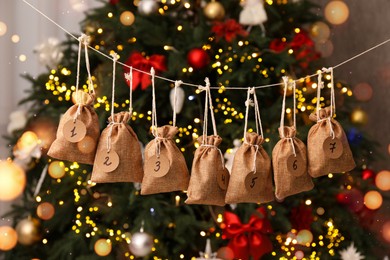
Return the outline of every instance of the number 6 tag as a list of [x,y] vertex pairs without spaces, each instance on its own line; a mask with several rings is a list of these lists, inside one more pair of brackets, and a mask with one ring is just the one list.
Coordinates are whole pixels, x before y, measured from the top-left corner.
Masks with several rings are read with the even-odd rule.
[[170,165],[169,160],[164,154],[160,154],[160,156],[154,155],[149,158],[145,166],[145,173],[157,177],[161,177],[165,176],[168,172],[170,168]]
[[111,149],[109,153],[108,150],[104,149],[105,150],[101,150],[97,156],[97,160],[96,158],[98,168],[107,173],[114,171],[119,165],[120,160],[118,154],[114,151],[112,150]]
[[305,173],[307,168],[307,167],[305,164],[305,162],[300,153],[297,153],[296,156],[293,154],[288,157],[287,162],[287,168],[289,172],[293,175],[298,177]]

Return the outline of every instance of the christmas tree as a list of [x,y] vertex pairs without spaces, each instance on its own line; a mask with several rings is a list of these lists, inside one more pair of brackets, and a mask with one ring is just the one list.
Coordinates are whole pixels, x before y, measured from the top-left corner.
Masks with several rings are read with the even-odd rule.
[[[253,1],[125,0],[111,0],[100,7],[87,12],[79,30],[86,35],[69,38],[58,47],[64,55],[58,64],[50,64],[46,73],[26,79],[32,83],[28,98],[22,101],[32,103],[26,127],[16,131],[8,138],[13,147],[12,161],[2,162],[2,171],[23,177],[25,170],[27,180],[22,199],[7,216],[13,216],[15,229],[2,230],[2,234],[14,234],[19,243],[1,246],[6,259],[107,259],[204,259],[216,257],[223,259],[329,259],[354,255],[356,259],[378,259],[377,254],[383,247],[365,225],[370,219],[371,212],[379,208],[382,202],[381,190],[388,190],[389,172],[384,172],[375,187],[373,180],[375,173],[366,167],[363,160],[371,157],[371,142],[359,133],[356,125],[349,121],[350,105],[356,102],[349,87],[333,79],[332,69],[321,70],[321,54],[316,43],[326,40],[329,23],[317,13],[318,6],[310,1]],[[263,138],[264,143],[252,147],[255,155],[261,150],[275,161],[273,150],[281,138],[277,129],[281,126],[281,112],[285,113],[286,125],[296,125],[298,138],[306,143],[310,128],[319,120],[308,115],[316,112],[317,104],[321,107],[337,107],[337,120],[344,129],[357,165],[353,170],[345,172],[326,172],[325,176],[306,179],[309,188],[296,187],[292,194],[259,202],[218,205],[206,203],[189,203],[188,197],[207,188],[193,181],[196,150],[211,148],[202,141],[206,120],[220,138],[212,148],[217,162],[224,161],[219,156],[224,154],[226,165],[208,163],[206,167],[233,171],[230,165],[239,163],[256,173],[257,156],[235,163],[233,158],[246,138],[255,132]],[[150,160],[149,151],[162,151],[172,144],[176,145],[179,153],[166,159],[169,163],[178,162],[182,154],[190,174],[191,195],[186,189],[151,194],[164,186],[159,182],[149,185],[152,191],[147,194],[145,177],[126,181],[108,174],[96,178],[96,163],[104,168],[104,159],[91,158],[93,166],[84,163],[84,156],[70,161],[49,156],[60,120],[75,103],[75,108],[89,107],[91,115],[96,111],[100,134],[77,141],[68,154],[95,154],[95,149],[116,147],[113,138],[117,135],[114,117],[129,123],[133,144],[123,147],[135,153],[141,146],[144,160]],[[177,125],[177,131],[170,137],[173,141],[167,145],[156,128],[169,129],[168,125]],[[12,199],[18,196],[17,188],[24,187],[20,183],[11,189],[4,188],[1,199]],[[141,166],[125,168],[120,175],[143,171],[141,158],[134,162]],[[184,181],[183,169],[176,170],[177,174],[168,182]],[[214,200],[217,194],[213,189],[205,195],[205,200]],[[271,185],[280,185],[289,178],[282,176]],[[342,107],[336,102],[341,98],[345,101]],[[318,79],[317,75],[322,75],[323,87]],[[209,107],[215,117],[207,115]],[[170,167],[159,163],[157,168]],[[60,153],[68,147],[59,146]],[[145,163],[144,170],[152,167]]]

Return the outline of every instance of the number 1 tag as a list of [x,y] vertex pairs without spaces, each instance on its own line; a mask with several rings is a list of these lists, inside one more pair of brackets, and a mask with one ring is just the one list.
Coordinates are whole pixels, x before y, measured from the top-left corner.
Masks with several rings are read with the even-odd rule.
[[170,167],[170,163],[168,158],[163,154],[160,154],[160,156],[154,155],[149,158],[145,166],[145,173],[150,174],[153,176],[158,177],[162,177],[166,175],[169,171]]
[[76,119],[77,120],[69,120],[64,124],[63,129],[63,134],[66,140],[72,143],[76,143],[80,141],[85,137],[86,133],[86,128],[85,124],[81,121]]
[[297,153],[295,157],[294,154],[290,155],[287,160],[287,168],[289,172],[293,175],[298,177],[305,173],[307,169],[307,167],[305,164],[305,162],[300,153]]
[[245,184],[246,190],[250,192],[255,191],[258,185],[259,181],[259,174],[256,172],[249,172],[246,177],[245,180]]
[[118,154],[114,151],[112,150],[111,149],[109,153],[108,150],[104,149],[105,150],[101,150],[97,155],[97,160],[96,158],[98,168],[107,173],[114,171],[119,165],[120,160]]

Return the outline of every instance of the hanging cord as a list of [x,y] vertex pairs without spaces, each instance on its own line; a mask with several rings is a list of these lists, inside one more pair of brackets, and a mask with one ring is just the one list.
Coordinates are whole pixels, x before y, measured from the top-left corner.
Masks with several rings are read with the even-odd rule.
[[[287,90],[289,84],[287,75],[283,77],[284,87],[284,92],[282,106],[281,120],[280,124],[281,132],[281,137],[284,138],[288,139],[288,140],[291,144],[294,156],[296,157],[296,152],[294,144],[294,140],[292,140],[296,137],[285,137],[284,128],[285,107],[285,105]],[[293,97],[294,101],[293,114],[293,125],[295,130],[296,128],[296,116],[295,112],[296,100],[295,102],[296,97],[295,95],[296,87],[294,83],[293,86]]]
[[33,197],[35,198],[39,193],[43,183],[47,174],[48,166],[49,166],[47,163],[46,165],[42,171],[39,179],[35,189],[34,192]]
[[81,41],[83,41],[85,56],[86,67],[88,76],[88,92],[91,94],[95,94],[94,86],[93,85],[93,81],[91,76],[90,67],[89,57],[88,53],[88,49],[90,41],[90,37],[84,34],[82,34],[83,40]]
[[78,39],[79,43],[78,54],[77,60],[77,64],[76,83],[76,102],[78,103],[78,107],[73,121],[76,122],[77,119],[81,112],[81,107],[82,107],[81,103],[82,103],[80,99],[79,88],[80,69],[81,58],[81,54],[82,44],[85,38],[85,35],[81,35]]
[[111,109],[111,121],[108,125],[107,127],[109,127],[109,132],[107,138],[107,152],[109,153],[111,150],[111,137],[114,125],[118,125],[121,123],[119,122],[115,122],[114,116],[114,112],[115,92],[115,88],[116,68],[116,63],[118,59],[118,55],[116,53],[112,53],[111,55],[113,58],[113,62],[112,89]]
[[130,87],[129,98],[129,111],[131,117],[132,115],[133,109],[132,100],[133,84],[133,80],[132,82],[133,76],[133,69],[131,66],[130,69],[129,73],[126,73],[125,76],[126,80],[128,81],[130,86],[129,89]]
[[155,138],[154,140],[156,148],[155,153],[158,159],[159,157],[160,159],[161,149],[161,140],[163,139],[165,139],[158,136],[158,131],[157,116],[156,105],[155,86],[155,71],[153,67],[152,67],[150,71],[151,76],[152,88],[152,133]]
[[177,99],[177,88],[180,87],[180,86],[183,82],[180,80],[176,81],[175,80],[174,93],[174,97],[173,114],[173,125],[175,128],[176,124],[176,117],[177,111],[176,113]]
[[[321,72],[320,70],[318,74],[317,99],[317,104],[316,108],[317,114],[317,122],[327,121],[330,129],[330,137],[331,135],[333,140],[335,136],[335,135],[332,123],[332,119],[334,114],[335,108],[335,98],[333,76],[333,69],[331,68],[327,69],[323,68]],[[331,113],[330,111],[330,116],[322,119],[320,117],[320,112],[321,108],[320,104],[321,94],[321,89],[324,85],[323,81],[322,80],[322,72],[329,73],[331,73],[331,92],[330,103],[330,107]]]

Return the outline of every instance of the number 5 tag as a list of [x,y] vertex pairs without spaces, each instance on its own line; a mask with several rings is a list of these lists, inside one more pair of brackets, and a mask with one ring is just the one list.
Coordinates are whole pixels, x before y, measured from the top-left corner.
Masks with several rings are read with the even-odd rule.
[[160,156],[154,155],[149,158],[145,166],[145,173],[157,177],[161,177],[165,176],[168,172],[170,168],[170,165],[169,160],[164,154],[160,154]]
[[96,158],[98,168],[107,173],[114,171],[119,165],[120,160],[118,155],[115,151],[111,150],[109,153],[108,150],[105,149],[100,151],[99,152],[97,155],[97,160]]

